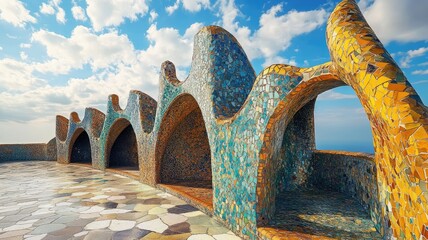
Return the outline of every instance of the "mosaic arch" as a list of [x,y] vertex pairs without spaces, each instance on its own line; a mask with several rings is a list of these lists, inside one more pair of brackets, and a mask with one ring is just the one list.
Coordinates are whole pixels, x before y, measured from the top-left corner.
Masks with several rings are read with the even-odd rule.
[[[81,120],[79,116],[76,112],[71,112],[69,120],[61,116],[57,116],[56,127],[57,162],[62,163],[70,163],[73,147],[75,143],[83,131],[85,135],[81,137],[88,135],[89,143],[90,154],[86,154],[83,156],[90,155],[91,165],[95,167],[96,161],[99,157],[99,138],[104,120],[105,116],[101,111],[93,108],[86,108],[85,111],[84,118]],[[89,147],[83,147],[87,150]],[[74,160],[78,162],[82,160]]]
[[[147,144],[148,133],[152,132],[154,115],[156,108],[156,101],[146,94],[136,90],[131,90],[129,94],[126,106],[123,110],[119,104],[119,97],[114,94],[110,95],[108,99],[107,110],[106,116],[102,131],[100,135],[100,157],[97,165],[102,169],[109,167],[109,161],[112,155],[120,161],[117,165],[132,165],[139,170],[136,174],[137,178],[145,182],[140,173],[144,172],[143,169],[148,166],[144,164],[140,161],[145,161],[145,156],[147,156],[147,148],[143,147]],[[120,134],[125,134],[129,133],[130,138]],[[113,149],[115,144],[119,144],[117,148]],[[128,161],[126,164],[126,159],[135,159]]]
[[[346,84],[332,72],[332,64],[326,64],[318,67],[306,69],[291,68],[284,65],[273,65],[262,75],[258,75],[262,79],[271,79],[280,76],[287,76],[291,78],[302,78],[297,87],[290,89],[288,95],[277,104],[267,124],[259,159],[257,198],[257,204],[259,238],[269,238],[273,236],[305,237],[360,238],[378,239],[380,235],[376,231],[381,231],[379,201],[377,182],[377,172],[373,157],[365,154],[335,151],[319,151],[315,149],[314,124],[314,107],[316,97],[322,92]],[[352,201],[344,196],[352,196],[356,201]],[[324,219],[323,215],[329,215],[328,220]],[[335,216],[339,216],[335,221]]]
[[106,166],[112,168],[122,168],[132,170],[139,170],[138,151],[138,146],[135,133],[133,128],[129,121],[125,119],[121,118],[115,121],[111,128],[107,138],[106,160]]
[[78,128],[75,132],[73,137],[74,141],[72,140],[70,143],[70,152],[69,156],[70,158],[69,162],[72,163],[84,163],[91,164],[92,166],[91,147],[89,137],[85,130],[81,129],[83,128]]
[[[212,193],[212,210],[197,202],[207,200],[206,196],[197,196],[193,204],[217,218],[237,234],[248,239],[304,236],[329,238],[362,233],[367,225],[372,239],[380,238],[417,239],[428,236],[427,182],[428,178],[428,111],[409,82],[366,22],[354,0],[343,0],[333,11],[327,23],[327,44],[332,61],[309,69],[279,64],[268,67],[257,76],[241,46],[231,34],[217,26],[203,27],[195,37],[191,69],[186,81],[177,80],[174,64],[168,61],[162,63],[159,81],[159,98],[157,102],[142,92],[131,90],[125,110],[120,108],[117,95],[110,95],[106,115],[94,109],[87,109],[82,122],[73,113],[69,120],[57,115],[57,155],[59,163],[68,163],[69,155],[68,150],[76,129],[83,128],[90,138],[93,167],[103,169],[106,165],[106,150],[111,140],[109,134],[117,119],[126,119],[134,130],[138,148],[139,178],[142,182],[165,189],[161,180],[173,177],[163,166],[166,151],[195,150],[198,133],[206,133],[205,142],[201,148],[207,150],[204,156],[211,161]],[[318,151],[313,144],[313,106],[316,96],[324,91],[342,85],[350,85],[358,97],[371,124],[375,152],[374,156],[334,151]],[[285,215],[281,216],[281,207],[275,199],[283,197],[289,203],[301,202],[310,194],[319,194],[316,199],[327,199],[321,192],[327,190],[333,198],[327,198],[329,205],[350,200],[363,206],[360,210],[365,219],[354,219],[358,226],[348,231],[338,230],[338,222],[323,222],[315,227],[324,229],[324,236],[288,228],[277,224],[291,219]],[[166,189],[187,200],[186,189]],[[191,125],[204,126],[205,131],[185,135],[192,130]],[[299,222],[313,223],[314,216],[303,214]],[[319,211],[318,220],[328,219],[330,212]],[[305,212],[300,205],[288,204],[297,210]],[[208,169],[202,164],[198,170]],[[294,194],[282,194],[292,190]],[[175,142],[174,133],[180,141]],[[287,199],[292,195],[297,199]]]
[[181,94],[172,103],[164,116],[161,124],[156,147],[157,166],[158,166],[156,179],[160,186],[166,190],[178,191],[191,202],[199,206],[208,212],[212,212],[212,182],[211,151],[204,120],[199,106],[195,99],[189,94]]

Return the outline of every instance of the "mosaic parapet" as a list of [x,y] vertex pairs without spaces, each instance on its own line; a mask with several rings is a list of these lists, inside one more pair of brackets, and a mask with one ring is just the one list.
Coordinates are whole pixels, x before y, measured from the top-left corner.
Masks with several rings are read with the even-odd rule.
[[70,163],[70,160],[72,148],[76,140],[82,132],[86,132],[89,138],[91,153],[92,164],[94,167],[98,167],[96,163],[100,157],[100,153],[99,142],[101,132],[103,127],[105,116],[102,112],[94,108],[85,108],[84,118],[81,120],[76,112],[71,112],[69,120],[62,116],[57,115],[56,128],[57,159],[58,163]]
[[56,148],[55,137],[47,143],[25,144],[0,144],[0,162],[15,161],[56,161]]
[[48,142],[46,146],[47,148],[46,156],[46,160],[55,161],[57,160],[57,151],[56,138],[54,137]]
[[400,69],[369,26],[362,15],[355,1],[343,1],[336,8],[330,16],[327,26],[327,45],[338,73],[344,81],[354,89],[364,108],[371,123],[375,150],[375,160],[378,170],[378,181],[382,211],[382,215],[385,219],[384,227],[390,225],[394,236],[400,238],[419,238],[423,235],[427,237],[428,218],[427,191],[428,175],[428,111],[417,94]]
[[309,180],[312,186],[318,189],[324,189],[336,192],[344,193],[358,200],[363,207],[370,213],[370,217],[377,226],[374,226],[380,230],[380,226],[382,219],[380,218],[381,214],[380,203],[378,199],[377,172],[376,163],[373,155],[369,154],[352,152],[317,150],[313,152],[311,168],[317,170],[312,172]]
[[119,97],[116,95],[110,95],[108,100],[106,116],[100,138],[100,156],[98,165],[101,169],[105,169],[108,165],[109,157],[111,149],[117,138],[125,128],[131,125],[136,136],[140,176],[142,182],[149,182],[153,177],[147,176],[154,172],[148,169],[155,169],[154,165],[149,165],[150,161],[146,159],[150,146],[148,139],[153,129],[154,119],[156,112],[157,102],[148,95],[136,90],[130,91],[126,107],[122,109],[119,104]]

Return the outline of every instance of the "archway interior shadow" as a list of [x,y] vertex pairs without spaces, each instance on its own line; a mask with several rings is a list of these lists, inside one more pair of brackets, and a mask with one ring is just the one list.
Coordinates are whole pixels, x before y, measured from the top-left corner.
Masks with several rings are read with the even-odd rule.
[[139,167],[138,154],[137,142],[135,133],[133,128],[130,124],[125,128],[124,128],[114,142],[113,146],[111,148],[109,156],[108,167],[114,169],[123,171],[135,174],[138,176]]
[[[373,170],[375,165],[367,160],[357,159],[348,159],[340,155],[325,159],[319,156],[315,150],[314,127],[314,111],[315,100],[312,100],[298,111],[284,130],[281,147],[273,155],[273,161],[279,163],[277,179],[276,180],[278,192],[275,203],[275,213],[268,223],[259,227],[259,234],[263,235],[266,231],[270,232],[274,231],[276,236],[283,237],[312,238],[322,237],[328,239],[382,239],[377,231],[368,211],[372,206],[363,203],[372,200],[368,199],[376,196],[365,195],[362,200],[354,188],[358,187],[346,172],[340,172],[344,169],[341,164],[346,161],[355,161],[358,167],[363,166],[359,171]],[[376,188],[376,174],[368,179],[374,183],[370,186]],[[338,172],[330,175],[339,177],[331,180],[328,171]],[[354,171],[358,168],[351,166],[355,163],[349,163]],[[334,181],[343,181],[343,183],[338,183]]]
[[83,130],[79,135],[75,141],[72,147],[70,159],[70,163],[91,164],[92,162],[91,151],[90,140],[88,134]]
[[160,186],[179,193],[198,205],[202,206],[212,212],[212,197],[213,199],[212,186],[211,156],[209,143],[205,125],[200,108],[196,107],[193,111],[188,114],[176,127],[168,139],[161,161],[160,178]]

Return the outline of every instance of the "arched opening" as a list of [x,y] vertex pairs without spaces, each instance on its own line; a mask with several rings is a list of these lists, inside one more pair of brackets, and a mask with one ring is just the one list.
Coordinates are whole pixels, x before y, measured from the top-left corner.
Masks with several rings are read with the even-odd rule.
[[369,121],[365,112],[352,88],[348,86],[341,86],[322,93],[317,98],[314,113],[315,124],[316,150],[331,150],[357,152],[361,152],[374,154],[373,139]]
[[138,146],[136,136],[133,128],[129,121],[125,119],[119,119],[112,125],[107,141],[107,167],[112,169],[119,170],[132,175],[139,176]]
[[258,235],[262,237],[268,235],[289,238],[295,238],[382,239],[379,233],[381,229],[380,208],[377,184],[377,171],[373,155],[353,152],[329,151],[320,151],[315,148],[314,111],[316,96],[329,88],[314,90],[315,86],[308,86],[310,90],[304,90],[299,100],[295,100],[287,108],[295,108],[299,110],[295,113],[291,110],[287,110],[273,123],[272,132],[273,136],[269,146],[271,146],[267,161],[271,164],[270,173],[265,175],[271,183],[270,195],[273,199],[262,199],[269,202],[270,206],[264,208],[258,205]]
[[75,136],[77,136],[77,137],[72,145],[71,150],[70,159],[70,163],[77,163],[90,164],[92,163],[91,150],[90,140],[88,135],[86,131],[82,129],[78,128],[80,129],[76,130]]
[[184,95],[177,98],[171,105],[168,111],[163,119],[158,139],[157,154],[158,175],[157,180],[160,186],[178,194],[184,197],[204,210],[212,211],[212,184],[211,155],[209,142],[202,113],[195,99],[189,95]]

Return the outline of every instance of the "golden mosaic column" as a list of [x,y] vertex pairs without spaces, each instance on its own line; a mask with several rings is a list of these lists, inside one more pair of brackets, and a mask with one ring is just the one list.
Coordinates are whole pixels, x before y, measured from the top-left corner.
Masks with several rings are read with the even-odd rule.
[[388,234],[389,224],[394,236],[401,239],[418,239],[423,235],[428,237],[427,197],[428,161],[428,112],[416,92],[407,80],[403,73],[380,42],[362,15],[354,0],[344,0],[336,8],[331,15],[327,25],[327,43],[332,59],[333,64],[339,77],[354,89],[367,113],[372,127],[375,151],[375,159],[378,171],[378,183],[382,208],[382,215],[384,219],[383,232]]

